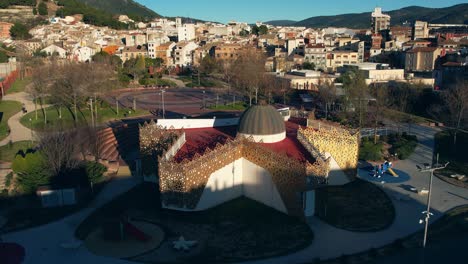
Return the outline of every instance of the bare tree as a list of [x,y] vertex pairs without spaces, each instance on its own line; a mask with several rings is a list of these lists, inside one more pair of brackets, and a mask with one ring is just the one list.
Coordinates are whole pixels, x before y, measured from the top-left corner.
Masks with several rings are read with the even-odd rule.
[[44,118],[44,123],[47,124],[47,112],[44,108],[44,98],[49,94],[50,90],[51,82],[53,78],[54,72],[54,63],[49,63],[41,67],[37,67],[33,72],[32,77],[32,84],[29,88],[29,92],[34,99],[35,105],[35,118],[37,121],[38,117],[37,106],[38,100],[40,105],[43,112]]
[[238,57],[233,66],[233,72],[236,85],[238,89],[247,94],[249,98],[249,105],[252,105],[252,101],[255,96],[256,103],[258,103],[258,92],[261,87],[264,80],[265,68],[265,56],[261,53],[256,50],[246,50],[245,53]]
[[458,80],[455,86],[443,92],[443,97],[447,107],[450,113],[450,120],[452,124],[455,129],[454,134],[454,145],[456,145],[457,139],[457,134],[462,127],[463,121],[466,117],[466,112],[468,109],[468,81],[464,80]]
[[44,155],[49,168],[56,176],[63,172],[65,172],[75,168],[79,165],[80,161],[78,158],[79,151],[78,153],[79,138],[76,131],[66,131],[60,128],[59,128],[54,131],[39,134],[39,142],[40,150]]
[[324,103],[325,103],[325,118],[328,119],[329,108],[331,107],[332,103],[334,103],[337,98],[336,93],[336,89],[335,85],[332,81],[328,80],[320,80],[319,91],[319,96]]

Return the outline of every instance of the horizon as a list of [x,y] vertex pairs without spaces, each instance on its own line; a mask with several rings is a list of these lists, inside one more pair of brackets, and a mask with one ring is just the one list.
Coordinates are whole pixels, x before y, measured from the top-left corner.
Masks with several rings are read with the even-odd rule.
[[[300,21],[311,17],[320,16],[330,16],[343,14],[356,13],[372,12],[374,8],[378,6],[382,8],[383,12],[387,12],[410,6],[419,6],[431,8],[442,8],[465,3],[464,1],[454,0],[440,1],[442,0],[418,0],[409,2],[404,0],[388,1],[382,1],[363,0],[357,3],[351,3],[345,0],[335,0],[333,6],[328,2],[315,2],[304,0],[296,0],[293,5],[287,6],[283,5],[284,2],[277,0],[263,1],[265,0],[255,1],[240,0],[233,2],[226,2],[222,1],[214,2],[211,0],[180,0],[176,6],[172,2],[153,0],[134,0],[163,16],[172,17],[187,17],[209,21],[224,23],[231,21],[254,23],[258,21],[265,22],[276,20],[287,20]],[[266,13],[264,7],[267,3],[269,6]],[[288,15],[283,14],[287,11]]]

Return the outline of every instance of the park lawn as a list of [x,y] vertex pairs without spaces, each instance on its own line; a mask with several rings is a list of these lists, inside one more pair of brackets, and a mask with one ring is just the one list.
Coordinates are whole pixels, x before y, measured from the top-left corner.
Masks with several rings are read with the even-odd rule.
[[[55,107],[46,107],[47,115],[47,124],[44,123],[44,115],[42,109],[38,109],[38,119],[35,118],[35,111],[29,113],[23,116],[20,121],[25,126],[37,130],[43,130],[50,127],[62,126],[66,128],[75,126],[75,121],[73,117],[73,109],[62,108],[62,118],[59,118],[59,110]],[[114,120],[129,117],[143,116],[149,114],[147,110],[139,110],[135,111],[121,108],[119,110],[119,115],[117,115],[115,109],[109,107],[98,110],[98,116],[97,123],[100,124]],[[79,110],[76,122],[77,125],[81,125],[86,123],[91,124],[91,117],[89,109],[85,109],[83,110]]]
[[342,186],[327,186],[316,190],[316,210],[318,217],[331,225],[345,230],[359,232],[373,232],[384,229],[393,223],[395,216],[395,210],[391,200],[380,188],[371,183],[359,179]]
[[35,145],[30,141],[18,141],[11,144],[8,144],[0,147],[0,159],[1,161],[12,162],[16,155],[21,150],[25,152],[29,149]]
[[434,122],[436,121],[427,118],[403,112],[398,111],[393,109],[384,109],[384,111],[386,118],[393,120],[400,120],[400,122],[406,122],[410,121],[412,123],[425,123]]
[[[231,261],[239,261],[287,254],[301,249],[312,243],[313,233],[305,222],[297,218],[282,213],[255,201],[243,197],[232,200],[204,211],[196,212],[185,212],[161,209],[158,189],[157,185],[146,183],[138,186],[123,194],[94,212],[80,224],[76,230],[75,236],[83,241],[91,232],[105,223],[107,219],[116,219],[123,216],[129,216],[134,219],[147,221],[160,225],[168,237],[186,236],[186,238],[199,240],[203,247],[199,256],[191,257],[190,262],[197,263],[217,263]],[[131,259],[134,261],[154,263],[161,261],[157,259],[148,259],[148,256],[142,255]],[[148,252],[149,257],[154,252]]]
[[217,110],[245,110],[247,106],[246,105],[244,102],[237,101],[233,106],[233,104],[228,102],[225,104],[219,104],[217,107],[214,105],[209,106],[208,109]]
[[31,83],[32,80],[31,77],[27,77],[21,80],[19,77],[15,82],[14,82],[12,86],[7,92],[7,94],[16,93],[25,91],[26,86]]
[[438,171],[436,174],[438,175],[449,176],[453,174],[460,174],[468,176],[468,157],[467,153],[468,145],[468,133],[462,132],[457,132],[457,142],[454,146],[453,139],[453,130],[447,130],[436,134],[435,139],[435,153],[439,155],[439,163],[451,162],[446,169]]
[[7,123],[8,123],[9,118],[20,111],[22,106],[20,102],[14,101],[0,101],[0,140],[2,140],[7,137],[9,133],[8,132],[9,128]]
[[200,79],[200,84],[198,81],[198,76],[194,75],[193,77],[189,76],[179,76],[179,79],[185,83],[187,87],[222,87],[224,86],[222,82],[205,76],[201,76]]

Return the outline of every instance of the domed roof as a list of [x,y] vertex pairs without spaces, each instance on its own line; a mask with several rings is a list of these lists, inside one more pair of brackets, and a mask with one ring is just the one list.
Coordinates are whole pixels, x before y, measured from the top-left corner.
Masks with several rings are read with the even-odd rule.
[[240,119],[239,123],[238,132],[242,134],[251,135],[272,135],[286,132],[285,131],[285,123],[283,118],[279,112],[275,108],[270,105],[254,105],[245,110]]

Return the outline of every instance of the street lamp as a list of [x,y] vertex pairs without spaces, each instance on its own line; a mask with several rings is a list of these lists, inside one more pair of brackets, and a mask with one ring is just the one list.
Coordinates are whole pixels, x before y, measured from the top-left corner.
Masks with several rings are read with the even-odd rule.
[[166,92],[165,90],[161,90],[162,103],[163,119],[165,119],[165,106],[164,97],[164,93]]
[[434,171],[446,168],[449,163],[448,161],[445,165],[441,165],[437,163],[432,166],[429,168],[422,168],[419,166],[417,166],[420,172],[430,172],[430,180],[428,193],[427,206],[427,210],[422,212],[425,216],[424,220],[423,219],[419,220],[421,225],[425,221],[425,226],[423,244],[423,248],[425,248],[427,240],[428,227],[430,216],[433,215],[430,211],[431,199],[431,195],[433,179],[433,175]]
[[202,109],[205,109],[205,90],[203,90],[203,96]]
[[31,147],[33,143],[33,137],[32,122],[32,118],[29,118],[30,124],[31,139]]

